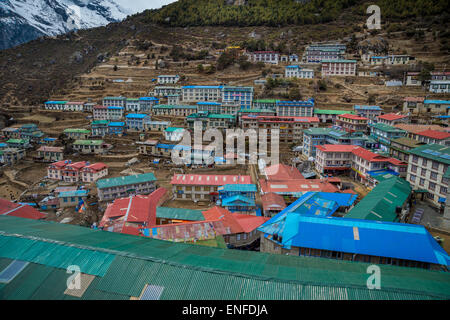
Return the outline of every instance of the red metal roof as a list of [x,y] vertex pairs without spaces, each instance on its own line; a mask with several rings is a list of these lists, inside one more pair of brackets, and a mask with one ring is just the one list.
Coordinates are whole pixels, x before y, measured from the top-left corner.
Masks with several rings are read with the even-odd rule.
[[86,169],[90,169],[96,171],[100,171],[108,167],[106,164],[102,163],[95,163],[93,164],[92,164],[83,168],[83,170]]
[[53,166],[61,168],[65,167],[68,163],[66,161],[68,160],[64,160],[60,161],[50,164],[50,166]]
[[370,162],[387,161],[389,158],[379,155],[361,147],[356,147],[352,152],[353,154]]
[[280,211],[287,207],[284,199],[281,195],[271,192],[261,196],[262,203],[264,211],[271,210],[275,209]]
[[[167,191],[165,188],[160,188],[149,195],[139,195],[126,198],[115,199],[113,203],[108,205],[106,210],[99,225],[100,227],[107,228],[112,227],[114,232],[135,234],[144,223],[150,227],[156,225],[156,207],[161,204],[163,198]],[[125,227],[132,227],[134,222],[137,226],[130,229]]]
[[409,117],[406,115],[400,115],[393,113],[389,113],[387,114],[386,114],[378,116],[379,119],[381,119],[389,121],[397,120]]
[[46,146],[42,146],[36,151],[49,152],[63,152],[63,147],[56,147]]
[[227,184],[251,184],[251,177],[243,175],[210,175],[202,174],[204,175],[192,174],[174,174],[174,175],[171,181],[171,185],[202,185],[219,186]]
[[260,179],[260,184],[262,193],[268,193],[272,192],[280,194],[285,193],[292,193],[313,191],[324,192],[328,192],[332,193],[339,192],[339,189],[334,185],[324,180],[316,179],[302,179],[296,180],[274,181],[265,181],[264,179]]
[[428,130],[417,132],[418,135],[427,137],[439,140],[446,139],[450,137],[450,133],[429,129]]
[[296,167],[283,164],[277,164],[269,167],[266,167],[264,170],[268,180],[272,181],[279,180],[300,179],[304,179],[304,177]]
[[245,214],[234,213],[230,215],[246,234],[251,232],[263,224],[271,218],[266,217],[249,215]]
[[316,145],[316,148],[324,152],[351,152],[357,148],[359,148],[358,146],[352,145],[336,145],[327,144],[323,145]]
[[341,114],[343,115],[338,115],[338,119],[339,117],[343,118],[355,120],[368,120],[368,118],[362,117],[357,115],[351,114]]
[[5,199],[0,198],[0,216],[3,215],[13,216],[18,217],[37,220],[46,217],[46,215],[40,212],[36,209],[28,205],[23,205],[18,203],[14,203]]

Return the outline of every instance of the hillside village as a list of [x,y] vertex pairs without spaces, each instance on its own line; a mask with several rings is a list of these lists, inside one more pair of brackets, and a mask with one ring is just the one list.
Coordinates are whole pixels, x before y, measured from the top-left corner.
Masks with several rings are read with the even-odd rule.
[[[450,127],[450,71],[447,66],[448,58],[437,53],[427,54],[417,47],[406,46],[406,39],[388,39],[387,35],[363,30],[354,37],[309,43],[302,48],[260,49],[262,34],[251,33],[247,42],[238,41],[222,42],[214,48],[193,41],[178,45],[131,39],[124,48],[73,80],[68,88],[45,98],[45,103],[33,106],[5,105],[1,111],[8,116],[0,129],[0,215],[39,220],[33,223],[53,222],[72,233],[70,226],[116,234],[194,245],[197,250],[217,248],[252,256],[257,252],[279,256],[283,259],[311,258],[320,261],[338,260],[399,267],[398,273],[419,269],[443,273],[447,283],[450,259]],[[224,137],[220,153],[205,139],[198,145],[193,136],[198,127],[203,134],[211,128],[225,135],[230,130],[242,129],[230,151]],[[255,154],[249,150],[250,142],[243,134],[252,130],[261,134],[262,128],[269,131],[267,148]],[[431,35],[425,35],[424,44],[434,46]],[[139,299],[137,289],[124,297]],[[206,32],[190,28],[185,34]],[[238,149],[238,142],[243,142],[246,151]],[[272,139],[279,129],[279,142]],[[439,296],[448,299],[448,291]],[[184,162],[177,164],[175,156]]]

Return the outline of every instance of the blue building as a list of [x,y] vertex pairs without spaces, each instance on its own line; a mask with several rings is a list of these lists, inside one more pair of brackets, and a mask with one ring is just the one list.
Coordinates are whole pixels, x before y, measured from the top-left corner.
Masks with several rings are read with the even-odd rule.
[[221,205],[231,212],[246,213],[251,213],[256,211],[255,197],[257,190],[256,185],[252,184],[228,184],[223,186],[218,187],[219,198],[221,201]]
[[128,114],[126,117],[126,124],[127,130],[134,131],[144,131],[145,129],[144,123],[150,121],[151,119],[150,115],[144,114],[137,114],[131,113],[133,114]]
[[123,134],[125,131],[125,123],[123,122],[110,122],[108,125],[108,134],[111,135],[116,135]]
[[314,109],[315,101],[313,97],[305,101],[276,101],[276,108],[277,116],[301,117],[314,117]]
[[140,112],[151,112],[152,110],[152,106],[159,104],[159,99],[155,97],[141,97],[139,98]]
[[222,88],[222,101],[224,104],[229,103],[236,103],[240,105],[241,109],[250,109],[252,108],[254,89],[253,87],[242,87],[226,86]]
[[[351,261],[357,261],[375,264],[389,264],[403,266],[435,269],[448,271],[450,257],[427,230],[421,225],[334,217],[329,215],[339,203],[332,206],[331,212],[325,201],[319,202],[315,201],[310,203],[315,205],[312,210],[305,203],[311,195],[306,194],[295,202],[261,226],[257,230],[265,234],[261,238],[261,252],[266,252],[317,257]],[[338,202],[336,198],[332,201]]]

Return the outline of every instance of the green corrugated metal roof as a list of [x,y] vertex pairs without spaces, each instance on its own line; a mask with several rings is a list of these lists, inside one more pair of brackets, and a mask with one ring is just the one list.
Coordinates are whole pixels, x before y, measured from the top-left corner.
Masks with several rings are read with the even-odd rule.
[[107,188],[112,187],[127,185],[142,183],[150,181],[154,181],[157,179],[156,178],[153,173],[147,173],[143,174],[133,175],[117,177],[97,180],[96,184],[99,189]]
[[[450,277],[448,273],[412,268],[380,265],[382,280],[380,290],[369,290],[366,284],[368,276],[367,267],[371,264],[319,258],[279,255],[174,243],[134,236],[100,231],[82,227],[0,215],[0,232],[2,237],[33,241],[34,245],[49,244],[42,246],[41,256],[59,255],[54,249],[54,245],[79,249],[82,256],[87,251],[111,255],[115,257],[104,275],[95,277],[81,299],[127,299],[131,296],[139,296],[145,286],[149,284],[164,287],[160,299],[211,299],[215,300],[230,299],[406,299],[450,299]],[[10,283],[0,288],[0,299],[80,299],[64,295],[69,274],[63,269],[47,265],[45,259],[38,263],[31,263]],[[26,249],[8,247],[16,245],[13,241],[7,241],[1,250],[20,252],[22,261],[29,256]],[[75,251],[68,251],[64,257],[54,257],[69,260],[74,257]]]
[[72,144],[77,145],[101,145],[103,142],[103,140],[77,140]]
[[345,218],[385,221],[393,222],[397,220],[396,208],[398,206],[402,207],[405,202],[408,198],[412,190],[410,184],[404,179],[397,177],[392,177],[381,182],[366,196],[347,214],[346,213]]
[[65,129],[64,132],[71,133],[90,133],[90,131],[86,129],[77,128],[73,129],[72,129],[68,128],[70,129]]
[[332,110],[318,109],[314,109],[314,114],[329,114],[333,115],[348,114],[355,114],[354,111],[350,111],[336,110]]
[[374,124],[370,124],[370,126],[381,131],[386,132],[392,132],[405,133],[406,135],[406,131],[389,125],[382,123],[372,123]]
[[193,221],[203,221],[204,217],[201,210],[186,209],[182,208],[161,207],[157,207],[156,216],[158,218]]
[[[439,162],[447,164],[450,164],[450,159],[447,159],[441,156],[442,154],[446,157],[450,156],[450,147],[437,144],[427,144],[413,149],[409,151],[411,155],[412,154],[416,155]],[[438,152],[440,155],[437,155]]]

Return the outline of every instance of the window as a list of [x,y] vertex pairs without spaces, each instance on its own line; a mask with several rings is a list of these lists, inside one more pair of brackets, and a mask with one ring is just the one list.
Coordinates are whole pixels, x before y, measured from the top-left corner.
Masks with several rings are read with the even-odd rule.
[[426,179],[421,178],[419,184],[421,185],[419,186],[424,186],[425,180]]
[[424,177],[426,176],[426,172],[427,170],[422,168],[421,171],[421,176],[425,176]]
[[413,164],[414,163],[418,163],[418,156],[416,156],[414,155],[412,159]]
[[448,194],[447,193],[447,187],[441,186],[440,189],[440,193],[444,195]]
[[437,174],[438,173],[431,171],[430,175],[430,179],[436,181],[437,179]]
[[434,191],[436,186],[436,183],[430,182],[429,183],[429,187],[427,188],[431,191]]

